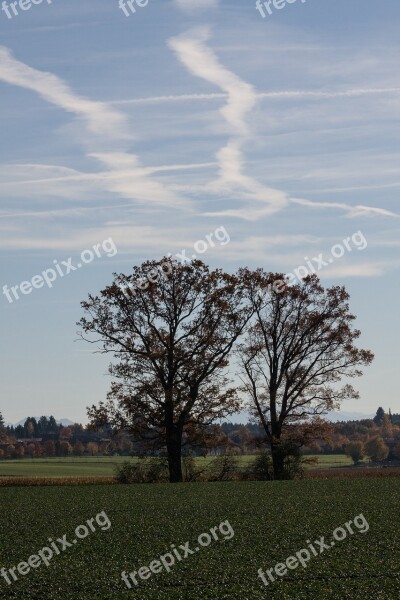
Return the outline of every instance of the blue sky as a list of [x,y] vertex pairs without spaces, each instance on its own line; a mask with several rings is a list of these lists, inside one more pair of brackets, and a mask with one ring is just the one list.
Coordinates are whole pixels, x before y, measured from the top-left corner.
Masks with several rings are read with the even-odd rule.
[[[244,265],[287,273],[322,253],[327,264],[319,273],[324,284],[345,284],[351,295],[351,306],[363,335],[362,345],[374,351],[377,358],[357,385],[362,399],[342,405],[343,410],[371,413],[380,405],[400,412],[396,371],[398,367],[400,228],[398,198],[400,186],[398,128],[400,100],[398,24],[400,7],[397,1],[345,0],[297,0],[263,19],[252,0],[152,0],[127,18],[116,0],[47,0],[9,19],[4,11],[0,13],[0,114],[3,145],[0,150],[0,288],[18,285],[71,258],[76,266],[83,251],[112,238],[119,253],[102,251],[93,261],[45,286],[10,301],[1,293],[0,408],[7,421],[15,422],[31,413],[85,420],[85,406],[104,400],[110,381],[107,372],[108,360],[77,340],[75,323],[81,316],[80,300],[110,283],[112,271],[127,272],[132,264],[185,250],[190,256],[197,241],[223,227],[231,242],[207,247],[202,260],[232,270]],[[339,243],[345,250],[341,258],[332,258],[331,248]],[[352,241],[366,239],[366,248]]]

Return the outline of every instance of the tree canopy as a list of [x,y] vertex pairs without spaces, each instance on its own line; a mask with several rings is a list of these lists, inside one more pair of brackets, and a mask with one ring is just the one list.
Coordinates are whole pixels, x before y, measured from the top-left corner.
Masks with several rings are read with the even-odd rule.
[[[358,393],[348,383],[341,385],[343,379],[358,377],[362,374],[360,367],[369,365],[374,356],[370,351],[357,348],[355,344],[361,332],[352,326],[355,319],[349,308],[349,295],[344,287],[335,286],[325,289],[315,275],[304,278],[300,284],[290,285],[284,275],[268,273],[260,269],[252,272],[244,268],[239,275],[245,282],[249,300],[254,311],[254,317],[239,350],[244,388],[250,400],[254,413],[262,421],[273,456],[275,477],[280,478],[284,477],[284,465],[285,451],[283,443],[285,437],[293,440],[293,430],[298,432],[299,425],[339,407],[341,400],[358,397]],[[321,422],[316,419],[314,436],[319,434]]]
[[[109,421],[149,435],[153,432],[163,436],[167,448],[171,481],[182,481],[181,455],[183,432],[190,426],[203,427],[215,420],[238,410],[239,402],[235,389],[229,387],[230,381],[226,373],[229,355],[235,342],[243,331],[251,315],[240,280],[218,269],[212,271],[199,260],[187,265],[178,264],[165,257],[160,261],[149,261],[138,267],[134,267],[131,275],[114,274],[114,282],[97,296],[91,296],[82,304],[86,316],[79,321],[85,339],[100,344],[101,352],[112,353],[116,362],[109,369],[114,379],[109,396],[109,403],[90,408],[89,415],[94,422]],[[166,271],[168,275],[159,277],[159,273]]]

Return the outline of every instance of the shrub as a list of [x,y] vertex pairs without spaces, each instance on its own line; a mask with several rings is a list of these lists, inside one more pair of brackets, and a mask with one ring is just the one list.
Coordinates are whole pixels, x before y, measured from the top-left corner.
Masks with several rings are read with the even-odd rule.
[[284,465],[283,479],[287,480],[291,480],[297,477],[303,478],[304,474],[303,466],[303,461],[299,445],[294,442],[290,441],[285,441],[280,444],[276,451],[280,452],[282,456]]
[[344,449],[347,456],[350,456],[354,464],[358,464],[362,459],[365,451],[363,442],[359,441],[353,441],[346,445]]
[[119,483],[124,484],[129,484],[137,482],[137,474],[138,464],[131,462],[125,461],[121,464],[115,465],[114,469],[116,478]]
[[188,455],[183,458],[183,466],[184,480],[185,482],[204,481],[206,478],[207,466],[204,468],[196,468],[196,463],[195,459],[192,455]]
[[169,475],[168,464],[166,460],[162,458],[152,458],[147,460],[144,464],[144,475],[146,483],[152,483],[167,482],[169,479]]
[[258,454],[253,462],[248,467],[247,471],[249,478],[261,481],[267,481],[273,479],[273,475],[272,460],[270,454],[264,450]]
[[137,462],[126,461],[114,467],[118,483],[126,484],[141,483],[156,483],[168,481],[168,466],[165,460],[157,458],[151,458],[149,459],[141,459]]
[[208,477],[209,481],[227,481],[232,480],[238,478],[238,464],[237,457],[228,452],[227,452],[212,460],[209,468]]
[[384,460],[388,457],[389,451],[388,447],[380,436],[375,436],[368,440],[365,445],[365,451],[367,455],[371,460],[375,462],[379,462]]

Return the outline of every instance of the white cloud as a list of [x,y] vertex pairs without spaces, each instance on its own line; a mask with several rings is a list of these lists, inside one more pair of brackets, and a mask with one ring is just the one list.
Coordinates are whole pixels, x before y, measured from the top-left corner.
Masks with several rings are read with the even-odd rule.
[[223,99],[227,97],[227,93],[217,93],[203,94],[197,93],[199,94],[192,94],[170,95],[158,96],[120,100],[113,101],[109,104],[119,105],[136,104],[147,104],[167,102],[181,102],[197,100]]
[[[226,94],[227,103],[219,112],[230,126],[234,137],[216,154],[219,165],[219,178],[205,187],[211,193],[234,195],[233,199],[244,199],[248,201],[246,206],[239,208],[230,208],[212,212],[206,212],[203,216],[232,217],[249,221],[253,221],[282,210],[291,202],[312,208],[327,208],[343,210],[350,216],[354,217],[370,215],[379,215],[389,217],[397,217],[394,213],[380,208],[368,207],[361,205],[354,207],[345,203],[325,203],[293,198],[284,192],[264,185],[255,179],[245,174],[244,158],[242,150],[242,144],[252,138],[247,120],[259,97],[300,97],[304,96],[329,97],[370,94],[372,90],[366,89],[326,92],[309,92],[305,91],[258,93],[255,88],[222,65],[216,55],[206,44],[210,37],[208,29],[200,26],[168,41],[168,45],[174,50],[180,60],[193,75],[217,86]],[[375,89],[374,92],[387,93],[388,89]],[[390,92],[398,92],[398,88],[390,88]]]
[[[400,94],[400,88],[353,88],[355,89],[335,90],[328,91],[324,90],[284,90],[257,92],[255,95],[258,100],[267,99],[291,99],[295,100],[302,99],[324,99],[347,98],[374,95],[381,95],[388,96]],[[191,94],[163,95],[112,101],[109,103],[113,105],[146,104],[172,102],[179,102],[224,99],[228,97],[228,93],[193,93]]]
[[228,96],[228,104],[221,109],[221,113],[236,134],[244,135],[248,133],[248,128],[245,118],[248,112],[256,105],[257,95],[253,87],[239,78],[238,76],[227,69],[221,64],[215,55],[205,44],[210,36],[207,28],[198,28],[188,32],[181,36],[169,40],[168,44],[176,53],[178,57],[191,73],[221,88]]
[[249,221],[253,221],[283,209],[288,204],[289,199],[288,195],[279,190],[267,187],[260,183],[256,180],[244,174],[243,157],[240,147],[240,140],[232,140],[218,152],[217,157],[219,161],[219,179],[207,186],[208,191],[218,193],[234,194],[238,197],[250,201],[249,205],[239,209],[230,209],[219,211],[205,213],[205,216],[217,216],[234,217]]
[[175,4],[177,7],[186,11],[191,11],[195,10],[204,9],[216,8],[219,4],[219,0],[174,0]]
[[227,94],[228,102],[219,112],[230,126],[235,136],[216,154],[219,165],[219,176],[218,180],[208,185],[207,190],[214,193],[234,193],[237,197],[251,201],[256,201],[257,205],[253,204],[249,207],[212,212],[207,212],[204,216],[217,216],[234,217],[251,221],[278,211],[285,207],[290,200],[285,193],[265,186],[254,179],[244,174],[243,155],[241,149],[242,142],[249,136],[249,127],[246,118],[257,103],[257,94],[253,86],[244,81],[221,64],[215,54],[205,44],[209,37],[208,29],[198,28],[168,41],[169,45],[176,53],[178,57],[191,73],[217,86]]
[[342,279],[350,277],[374,277],[381,276],[394,269],[397,265],[386,262],[364,262],[366,263],[342,264],[337,265],[325,269],[318,273],[318,277],[322,279]]
[[178,207],[183,208],[187,203],[175,193],[162,183],[152,179],[148,175],[147,169],[140,166],[138,158],[136,156],[121,152],[115,152],[111,153],[93,153],[90,155],[98,160],[109,169],[109,176],[106,181],[108,190],[116,192],[121,196],[126,198],[135,199],[152,207],[156,206],[165,205],[168,207]]
[[312,208],[331,209],[338,209],[347,212],[349,217],[368,216],[375,215],[389,217],[400,218],[400,215],[379,207],[373,207],[361,205],[352,206],[344,203],[330,202],[319,202],[296,198],[292,198],[292,202],[304,206]]
[[[92,134],[106,136],[107,140],[115,142],[122,138],[129,138],[127,124],[125,117],[105,103],[86,99],[74,93],[67,84],[53,74],[37,70],[15,59],[7,48],[0,46],[0,80],[35,92],[48,102],[83,119]],[[93,153],[89,155],[100,161],[107,169],[105,173],[81,173],[63,168],[59,169],[62,179],[74,184],[73,188],[60,194],[64,197],[71,197],[71,193],[76,194],[80,189],[76,187],[77,181],[87,186],[88,181],[97,184],[105,191],[117,193],[121,196],[141,203],[159,206],[164,203],[169,207],[183,206],[185,202],[163,184],[152,179],[147,171],[140,166],[138,157],[121,151],[106,153]],[[58,195],[56,190],[52,188],[56,178],[50,177],[51,181],[46,181],[44,185],[47,193]],[[41,191],[37,179],[33,175],[36,193]],[[38,164],[38,169],[31,165],[34,174],[41,167]],[[17,178],[17,185],[21,180]],[[92,145],[96,141],[91,140]]]
[[126,137],[125,130],[126,125],[124,117],[106,104],[102,102],[93,101],[80,96],[74,93],[67,84],[58,77],[50,73],[39,71],[25,64],[14,58],[8,48],[0,46],[0,80],[36,92],[45,100],[85,120],[91,132],[98,135],[105,135],[115,137]]

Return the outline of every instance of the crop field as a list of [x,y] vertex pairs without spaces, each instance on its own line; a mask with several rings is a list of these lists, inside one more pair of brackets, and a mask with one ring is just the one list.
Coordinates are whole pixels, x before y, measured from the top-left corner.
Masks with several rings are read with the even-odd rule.
[[[93,458],[83,457],[81,458],[49,458],[27,459],[5,460],[0,461],[0,477],[105,477],[114,475],[114,466],[127,460],[127,457],[105,457]],[[351,459],[343,455],[335,455],[331,456],[318,456],[318,464],[312,466],[313,469],[322,469],[347,466],[352,463]],[[253,457],[249,456],[240,456],[237,461],[240,466],[245,467]],[[199,458],[197,461],[200,467],[205,462],[210,462],[211,458],[203,459]],[[305,468],[312,468],[308,466]]]
[[7,460],[0,461],[0,477],[102,477],[114,475],[114,465],[119,464],[127,460],[126,457],[104,457],[99,458],[48,458]]
[[[73,486],[38,488],[0,488],[0,568],[9,569],[23,562],[53,541],[64,536],[71,542],[76,536],[76,528],[104,511],[112,525],[103,531],[99,527],[51,559],[48,567],[42,564],[9,584],[0,577],[0,598],[49,600],[54,599],[105,600],[135,598],[160,600],[201,598],[238,600],[269,599],[323,600],[327,599],[398,600],[400,587],[400,557],[398,547],[400,520],[400,479],[217,483],[172,485],[164,484],[122,486]],[[256,573],[260,567],[265,572],[307,546],[307,540],[332,540],[332,531],[363,513],[370,529],[363,533],[359,530],[317,556],[312,556],[305,569],[300,565],[266,587]],[[171,551],[171,544],[196,546],[199,535],[226,521],[230,523],[234,536],[216,540],[171,566],[170,572],[151,573],[147,580],[138,579],[138,587],[129,590],[121,578],[121,571],[133,572]]]

